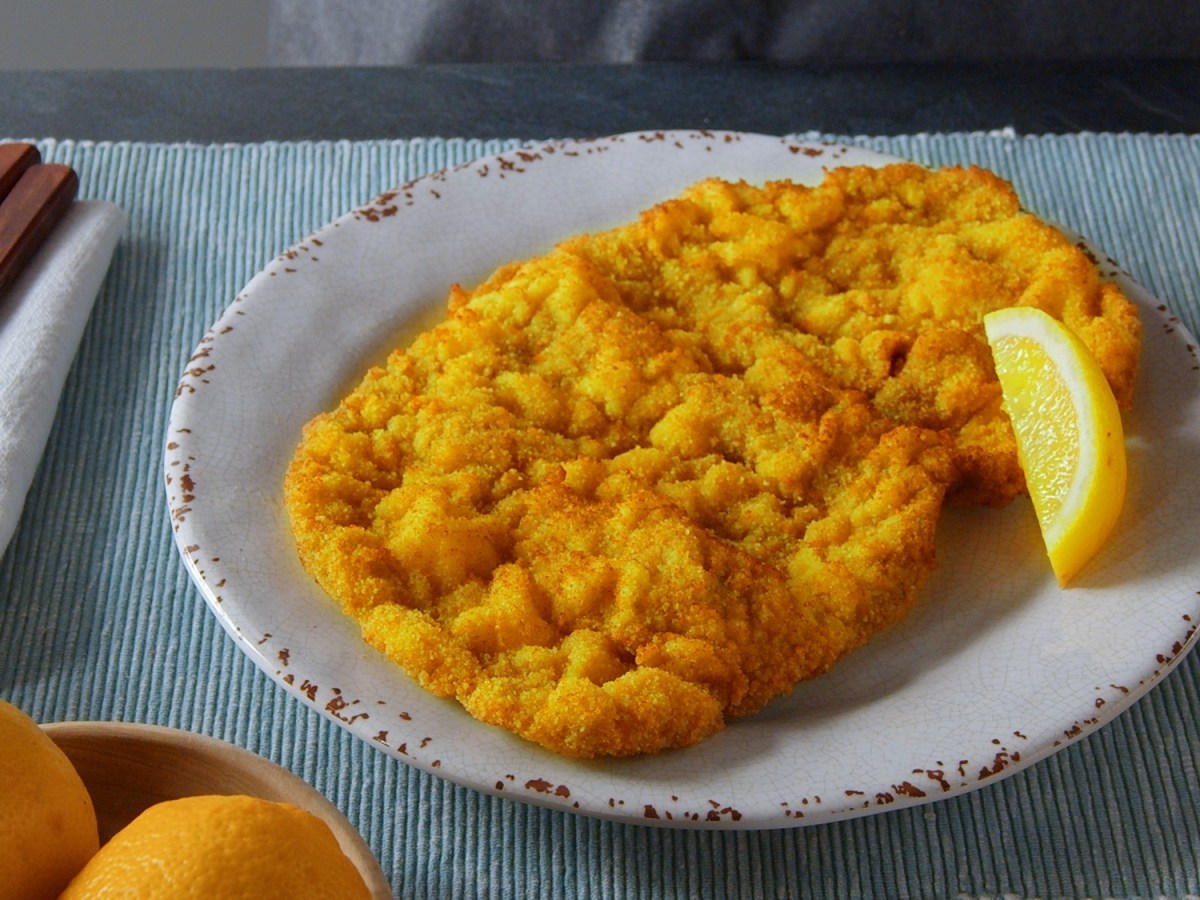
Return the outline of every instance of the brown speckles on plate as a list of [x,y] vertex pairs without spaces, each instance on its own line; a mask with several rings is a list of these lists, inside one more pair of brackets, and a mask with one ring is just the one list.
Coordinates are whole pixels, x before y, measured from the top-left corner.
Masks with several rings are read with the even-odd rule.
[[898,795],[916,799],[927,797],[927,792],[916,786],[907,780],[893,786],[893,791]]
[[377,222],[395,215],[400,210],[393,201],[395,194],[385,194],[376,200],[373,204],[359,208],[354,215],[361,220],[372,222]]
[[339,688],[333,688],[331,697],[326,703],[324,708],[327,713],[345,724],[349,724],[370,718],[370,714],[361,708],[361,703],[358,699],[348,700]]
[[570,790],[565,784],[558,784],[543,778],[534,778],[526,781],[524,785],[525,789],[539,794],[550,795],[561,798],[566,799],[570,798],[571,794]]
[[990,778],[1003,772],[1012,765],[1020,762],[1021,758],[1019,751],[1010,751],[1002,746],[996,753],[990,764],[981,767],[977,775],[980,780]]
[[[680,798],[676,795],[670,795],[670,803],[641,803],[641,819],[664,824],[673,823],[695,823],[735,825],[743,820],[743,814],[734,806],[711,799],[697,809],[673,807]],[[610,798],[608,802],[611,807],[626,807],[626,801]],[[789,816],[784,802],[781,806],[785,818]]]
[[184,503],[189,503],[194,500],[195,482],[190,473],[185,471],[179,480],[180,487],[183,492],[180,499]]
[[215,366],[209,359],[213,349],[211,345],[218,336],[228,334],[232,329],[232,325],[223,325],[212,330],[202,338],[197,348],[192,355],[177,384],[175,395],[177,399],[185,394],[196,393],[201,387],[210,383]]

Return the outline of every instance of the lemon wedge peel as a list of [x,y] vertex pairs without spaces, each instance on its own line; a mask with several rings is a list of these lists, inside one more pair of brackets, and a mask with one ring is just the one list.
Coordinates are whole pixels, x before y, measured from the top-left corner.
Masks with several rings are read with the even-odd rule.
[[987,314],[983,322],[1002,390],[1004,407],[1013,424],[1019,458],[1053,570],[1060,586],[1065,586],[1108,540],[1123,507],[1127,483],[1127,467],[1121,415],[1111,387],[1089,349],[1067,326],[1035,307],[1012,307]]

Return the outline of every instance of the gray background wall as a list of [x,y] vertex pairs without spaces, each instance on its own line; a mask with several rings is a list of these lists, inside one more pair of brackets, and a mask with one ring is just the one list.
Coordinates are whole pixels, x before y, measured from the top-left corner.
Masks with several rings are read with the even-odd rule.
[[0,0],[0,70],[79,69],[238,68],[268,65],[395,65],[415,62],[573,60],[703,59],[850,60],[1057,58],[1197,57],[1200,53],[1200,0],[854,0]]
[[265,65],[269,0],[0,0],[0,70],[210,67],[245,67]]

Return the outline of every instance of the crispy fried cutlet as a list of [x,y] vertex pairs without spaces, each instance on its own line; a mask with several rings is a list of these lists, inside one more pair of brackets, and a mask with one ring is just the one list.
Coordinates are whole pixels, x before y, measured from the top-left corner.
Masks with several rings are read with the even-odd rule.
[[895,422],[954,433],[959,477],[953,489],[959,500],[1003,505],[1025,489],[981,320],[988,311],[1011,306],[1037,306],[1073,328],[1097,358],[1122,408],[1129,409],[1142,332],[1136,308],[1114,283],[1102,282],[1090,257],[1058,230],[1024,210],[1010,184],[980,167],[931,170],[910,163],[881,168],[849,167],[832,170],[818,187],[776,181],[762,187],[712,180],[699,183],[679,197],[645,212],[634,229],[645,237],[630,241],[629,228],[573,238],[562,249],[593,261],[620,289],[628,304],[666,327],[701,331],[715,350],[714,366],[736,370],[750,360],[742,335],[745,328],[775,327],[840,386],[863,391],[880,413]]
[[1079,250],[1019,210],[1008,186],[979,170],[936,172],[898,165],[887,170],[837,170],[819,188],[704,182],[621,229],[570,239],[543,256],[505,266],[474,290],[453,289],[447,319],[373,369],[337,408],[309,423],[285,479],[285,500],[302,562],[320,585],[360,622],[365,637],[430,691],[459,700],[471,714],[564,754],[582,757],[637,754],[692,744],[828,667],[910,609],[934,561],[934,532],[946,494],[1002,503],[1022,485],[979,320],[989,308],[1036,301],[1072,324],[1101,356],[1116,390],[1127,402],[1137,348],[1136,315],[1126,300],[1078,264]]

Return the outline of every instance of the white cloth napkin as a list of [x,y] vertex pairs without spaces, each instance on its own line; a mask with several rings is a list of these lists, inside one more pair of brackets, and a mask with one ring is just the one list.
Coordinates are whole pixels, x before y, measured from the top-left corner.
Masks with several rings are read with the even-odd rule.
[[53,422],[62,388],[113,253],[127,220],[121,208],[104,201],[75,201],[15,282],[0,297],[0,559],[14,532]]

